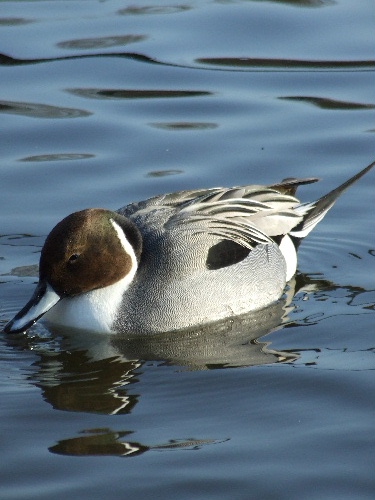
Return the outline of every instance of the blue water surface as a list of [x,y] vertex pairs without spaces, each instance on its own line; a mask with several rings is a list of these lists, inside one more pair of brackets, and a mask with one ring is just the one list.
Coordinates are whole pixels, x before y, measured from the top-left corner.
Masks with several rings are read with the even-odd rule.
[[[322,182],[299,188],[301,200],[314,200],[375,160],[374,6],[372,0],[206,1],[15,1],[1,1],[0,12],[0,194],[0,328],[26,303],[35,285],[40,248],[50,229],[69,212],[93,206],[115,209],[133,201],[174,190],[253,183],[271,183],[290,176],[317,176]],[[0,497],[6,499],[104,499],[109,495],[141,499],[369,500],[375,496],[374,457],[374,330],[375,276],[374,171],[348,190],[300,248],[298,273],[282,301],[261,314],[197,331],[145,338],[111,338],[68,331],[52,331],[38,323],[25,335],[0,337],[0,476]]]

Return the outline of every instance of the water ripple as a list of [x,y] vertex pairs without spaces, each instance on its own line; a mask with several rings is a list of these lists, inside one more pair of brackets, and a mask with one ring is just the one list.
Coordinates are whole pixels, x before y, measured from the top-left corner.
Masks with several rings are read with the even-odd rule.
[[52,154],[45,154],[30,156],[19,159],[19,161],[30,162],[56,161],[79,160],[96,157],[94,154],[84,153],[54,153]]
[[70,60],[99,57],[109,57],[124,58],[152,64],[156,64],[170,67],[174,67],[194,69],[203,69],[221,71],[246,71],[250,72],[261,71],[275,71],[279,72],[300,71],[372,71],[375,69],[375,60],[345,60],[341,61],[333,60],[306,60],[267,58],[233,57],[197,58],[192,60],[199,65],[189,64],[183,64],[160,60],[140,53],[124,52],[106,53],[81,54],[72,56],[66,56],[51,58],[44,58],[26,59],[14,58],[5,54],[0,54],[0,66],[13,66]]
[[[318,7],[331,6],[337,3],[336,0],[264,0],[271,3],[284,4],[289,6],[300,7],[312,7],[314,8]],[[216,0],[217,2],[222,3],[238,3],[238,0]],[[254,0],[257,1],[265,1],[263,0]]]
[[162,5],[156,6],[145,6],[139,7],[133,5],[119,10],[118,9],[117,14],[122,15],[143,15],[166,14],[171,14],[188,11],[192,9],[192,7],[187,5],[170,5],[160,6]]
[[370,109],[375,109],[375,104],[369,104],[337,100],[328,98],[319,97],[297,96],[288,96],[286,97],[279,97],[279,99],[306,102],[313,105],[323,109],[338,110],[347,110]]
[[194,90],[175,90],[153,89],[109,89],[87,88],[78,88],[76,89],[65,89],[71,93],[83,97],[97,99],[133,99],[156,98],[172,98],[191,97],[212,95],[213,93],[208,91]]
[[16,26],[27,24],[34,22],[34,21],[35,20],[18,17],[3,17],[5,18],[0,18],[0,27],[5,26],[3,27]]
[[68,49],[83,49],[102,48],[125,45],[138,42],[143,41],[149,37],[142,35],[124,35],[122,36],[115,36],[101,37],[89,38],[70,40],[62,42],[57,43],[56,45],[61,48]]
[[302,70],[310,69],[329,70],[367,69],[375,69],[375,60],[350,60],[346,61],[328,60],[298,60],[292,59],[270,58],[231,57],[216,57],[214,58],[199,58],[194,61],[200,64],[220,66],[228,66],[244,68],[248,68],[275,69],[279,68],[287,70],[291,69]]
[[164,170],[161,170],[151,171],[146,174],[147,177],[163,177],[172,175],[176,175],[184,173],[184,171],[183,170],[175,169],[168,169]]
[[85,117],[93,114],[88,111],[79,109],[60,107],[37,103],[24,102],[6,101],[0,101],[0,112],[5,113],[21,115],[36,118],[70,118]]
[[157,128],[168,130],[194,130],[213,129],[218,127],[218,124],[209,122],[188,122],[185,121],[181,122],[157,123],[150,123],[151,126]]

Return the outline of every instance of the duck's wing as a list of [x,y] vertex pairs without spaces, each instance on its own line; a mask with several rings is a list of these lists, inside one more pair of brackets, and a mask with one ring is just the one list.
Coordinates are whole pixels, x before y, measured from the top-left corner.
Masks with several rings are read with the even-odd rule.
[[129,217],[142,210],[153,209],[160,207],[168,207],[181,209],[188,205],[193,204],[200,201],[205,202],[216,201],[239,197],[249,198],[254,195],[257,199],[270,190],[275,191],[281,194],[294,195],[298,186],[315,182],[320,179],[314,178],[306,178],[302,179],[292,178],[287,178],[278,183],[273,184],[269,186],[257,185],[250,185],[231,188],[217,187],[195,190],[184,190],[155,196],[146,200],[132,203],[119,209],[118,212],[125,216]]
[[294,207],[299,206],[299,200],[292,195],[286,193],[294,192],[298,185],[313,182],[317,179],[288,179],[271,186],[247,186],[228,189],[224,188],[219,188],[202,192],[197,196],[179,203],[174,214],[169,218],[165,225],[165,229],[179,228],[179,230],[193,230],[197,232],[209,232],[221,238],[235,241],[243,246],[250,248],[259,243],[268,243],[273,242],[273,237],[287,234],[302,221],[303,215],[295,212]]
[[[331,191],[314,202],[301,203],[294,196],[296,188],[300,185],[315,182],[317,178],[297,179],[285,179],[279,183],[268,186],[248,186],[237,188],[217,190],[211,193],[207,192],[180,205],[180,210],[166,223],[171,227],[177,224],[181,226],[195,225],[200,224],[208,230],[220,234],[223,238],[232,239],[234,234],[239,231],[242,237],[237,239],[237,243],[247,246],[271,240],[278,242],[282,241],[282,236],[289,234],[297,246],[299,241],[307,235],[326,214],[341,194],[355,182],[375,166],[375,162],[372,163]],[[245,244],[246,237],[249,243]]]
[[132,203],[131,203],[117,211],[125,216],[130,217],[140,211],[151,209],[167,207],[175,207],[198,198],[206,193],[211,193],[220,191],[223,188],[209,188],[211,189],[195,190],[187,190],[155,196],[146,200]]

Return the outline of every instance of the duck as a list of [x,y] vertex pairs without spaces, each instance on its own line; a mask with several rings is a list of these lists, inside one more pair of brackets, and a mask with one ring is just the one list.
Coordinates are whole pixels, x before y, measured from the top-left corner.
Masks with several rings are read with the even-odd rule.
[[264,308],[280,298],[297,269],[297,251],[300,243],[323,218],[341,194],[374,166],[374,162],[314,202],[301,202],[295,195],[299,186],[317,182],[318,178],[287,178],[271,185],[249,185],[226,188],[221,187],[197,190],[188,190],[155,196],[147,200],[129,204],[115,211],[101,208],[88,208],[68,215],[55,226],[47,237],[41,251],[39,266],[39,281],[31,298],[27,303],[4,328],[5,333],[24,333],[42,317],[47,324],[76,329],[105,333],[150,333],[171,332],[207,324]]

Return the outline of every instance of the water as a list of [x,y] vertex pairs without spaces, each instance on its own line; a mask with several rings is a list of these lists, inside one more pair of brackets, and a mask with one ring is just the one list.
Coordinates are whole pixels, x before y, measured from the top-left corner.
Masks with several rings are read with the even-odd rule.
[[[67,213],[90,206],[116,208],[161,192],[218,185],[272,182],[288,176],[319,176],[325,181],[301,188],[301,198],[311,201],[374,160],[374,2],[349,0],[156,2],[85,1],[0,2],[1,157],[0,244],[0,321],[3,326],[23,305],[33,290],[40,247],[51,227]],[[364,499],[374,498],[374,254],[374,171],[349,190],[300,248],[299,272],[286,300],[260,315],[176,337],[170,336],[111,340],[47,330],[39,323],[26,336],[0,337],[1,499],[79,498],[102,499],[108,495],[139,498]]]

